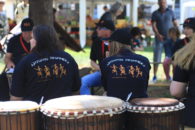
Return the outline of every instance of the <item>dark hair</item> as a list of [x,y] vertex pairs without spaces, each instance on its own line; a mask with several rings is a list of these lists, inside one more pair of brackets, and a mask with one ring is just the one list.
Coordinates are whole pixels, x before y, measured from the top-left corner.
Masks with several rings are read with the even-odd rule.
[[36,41],[36,45],[34,49],[33,48],[33,52],[35,52],[40,53],[44,51],[44,52],[48,52],[51,53],[56,50],[59,50],[58,41],[56,33],[53,27],[51,27],[47,25],[38,25],[33,28],[33,34],[34,38]]
[[169,33],[175,33],[177,38],[181,37],[180,36],[180,32],[178,28],[174,27],[173,27],[169,29]]
[[132,37],[134,37],[138,35],[140,36],[141,35],[141,31],[140,28],[136,27],[134,27],[132,28],[130,34],[131,32]]

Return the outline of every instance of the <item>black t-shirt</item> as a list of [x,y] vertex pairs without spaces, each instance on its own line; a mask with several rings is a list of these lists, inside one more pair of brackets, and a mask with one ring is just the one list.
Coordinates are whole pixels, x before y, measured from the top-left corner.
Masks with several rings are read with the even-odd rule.
[[104,59],[100,65],[102,76],[102,83],[104,87],[107,92],[107,95],[110,96],[117,97],[125,101],[127,97],[130,92],[132,92],[132,94],[131,99],[136,98],[147,97],[147,91],[149,75],[150,67],[149,61],[146,57],[132,53],[132,52],[128,51],[130,50],[122,49],[118,55],[109,57]]
[[99,22],[104,21],[113,21],[114,23],[113,18],[113,17],[111,13],[111,12],[108,11],[104,13],[101,17],[99,21]]
[[173,49],[173,54],[175,54],[175,52],[182,48],[187,44],[188,44],[190,40],[188,39],[190,38],[185,38],[180,40],[179,40],[174,44]]
[[30,43],[28,43],[23,39],[21,34],[17,35],[11,38],[8,43],[7,50],[8,53],[12,53],[13,57],[12,58],[12,62],[13,60],[14,64],[17,64],[24,56],[28,54],[28,52],[26,52],[22,45],[23,44],[27,50],[28,51],[30,51]]
[[72,91],[76,91],[79,90],[80,86],[80,80],[77,63],[75,61],[68,53],[61,51],[57,51],[51,54],[45,53],[41,56],[36,53],[29,54],[29,55],[25,57],[20,61],[16,67],[14,72],[13,77],[11,92],[12,95],[18,97],[23,97],[25,101],[26,100],[31,100],[36,102],[40,102],[41,97],[44,96],[44,101],[54,98],[71,95]]
[[96,62],[97,60],[99,64],[100,64],[102,60],[106,57],[106,50],[107,52],[109,47],[108,46],[109,43],[107,41],[103,41],[99,38],[95,38],[97,39],[93,42],[91,49],[90,55],[90,59]]
[[194,112],[195,108],[195,69],[187,70],[181,69],[180,67],[176,66],[174,73],[173,81],[176,81],[186,83],[188,84],[188,87],[187,98],[184,102],[185,106],[184,113],[184,124],[192,127],[195,127],[195,110]]

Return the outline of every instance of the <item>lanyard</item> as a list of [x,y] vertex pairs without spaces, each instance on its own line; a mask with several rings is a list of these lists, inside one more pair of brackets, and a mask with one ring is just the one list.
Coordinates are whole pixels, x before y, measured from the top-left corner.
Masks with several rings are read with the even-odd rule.
[[22,36],[20,36],[20,43],[26,53],[29,53],[29,51],[24,44],[23,39],[22,41]]

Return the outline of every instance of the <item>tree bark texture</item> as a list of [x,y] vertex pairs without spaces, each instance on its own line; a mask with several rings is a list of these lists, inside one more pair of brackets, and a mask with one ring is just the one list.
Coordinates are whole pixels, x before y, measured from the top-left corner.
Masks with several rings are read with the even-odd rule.
[[35,25],[44,24],[48,25],[53,26],[53,0],[29,0],[29,14],[30,18],[32,18],[34,22]]

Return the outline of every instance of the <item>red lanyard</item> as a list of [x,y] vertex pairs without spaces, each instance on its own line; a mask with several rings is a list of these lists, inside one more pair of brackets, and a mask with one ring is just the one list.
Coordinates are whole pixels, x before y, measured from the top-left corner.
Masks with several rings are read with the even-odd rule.
[[104,45],[104,41],[102,41],[102,57],[104,57],[104,49],[105,51]]
[[22,41],[22,36],[20,36],[20,43],[26,53],[29,53],[29,51],[24,44],[23,39]]

